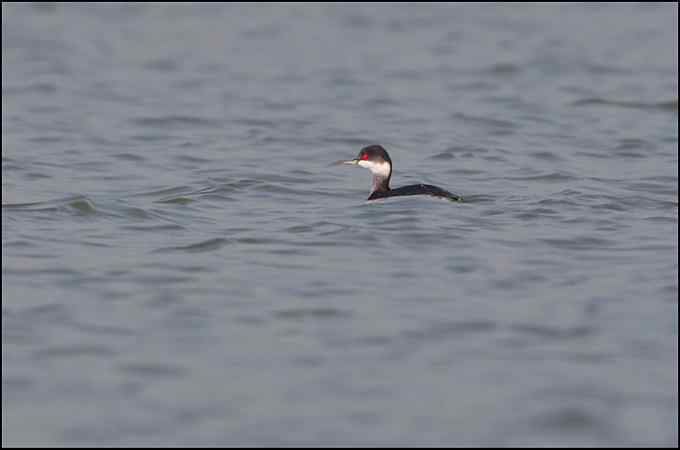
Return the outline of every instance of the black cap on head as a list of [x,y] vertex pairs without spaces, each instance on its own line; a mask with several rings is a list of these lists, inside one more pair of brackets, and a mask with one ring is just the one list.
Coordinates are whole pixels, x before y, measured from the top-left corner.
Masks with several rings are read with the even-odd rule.
[[387,152],[382,146],[378,145],[372,145],[362,148],[356,159],[359,160],[365,160],[372,161],[378,163],[385,161],[391,165],[391,160]]

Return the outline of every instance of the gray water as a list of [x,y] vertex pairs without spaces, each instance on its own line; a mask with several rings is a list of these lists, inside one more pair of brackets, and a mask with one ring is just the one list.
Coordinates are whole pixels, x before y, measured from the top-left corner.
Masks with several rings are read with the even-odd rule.
[[[2,3],[2,445],[284,445],[678,445],[678,3],[661,5],[207,5],[31,5]],[[368,203],[370,174],[361,168],[330,166],[375,142],[386,147],[395,163],[392,185],[427,182],[465,196],[465,203],[413,197]]]

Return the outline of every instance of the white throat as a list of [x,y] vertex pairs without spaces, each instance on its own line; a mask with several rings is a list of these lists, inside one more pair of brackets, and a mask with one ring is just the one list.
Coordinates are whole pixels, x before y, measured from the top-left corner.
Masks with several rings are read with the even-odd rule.
[[378,163],[366,160],[361,160],[357,162],[359,166],[369,169],[372,173],[374,175],[382,178],[386,178],[390,176],[391,170],[391,166],[389,163],[385,162]]

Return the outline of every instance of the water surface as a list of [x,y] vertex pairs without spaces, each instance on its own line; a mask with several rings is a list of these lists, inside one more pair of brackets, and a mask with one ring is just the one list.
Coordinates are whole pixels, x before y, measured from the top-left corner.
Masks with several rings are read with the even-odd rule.
[[[2,445],[235,445],[239,444],[498,445],[671,445],[678,444],[678,5],[355,5],[351,6],[147,5],[2,4]],[[368,203],[369,172],[328,165],[374,143],[386,146],[396,166],[392,184],[431,183],[465,196],[461,204],[415,197]]]

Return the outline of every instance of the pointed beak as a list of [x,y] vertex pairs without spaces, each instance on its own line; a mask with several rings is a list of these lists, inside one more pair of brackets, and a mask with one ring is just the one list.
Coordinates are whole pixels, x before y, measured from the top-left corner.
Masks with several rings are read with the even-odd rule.
[[334,165],[357,165],[359,161],[358,159],[353,159],[351,160],[341,160],[334,163]]

